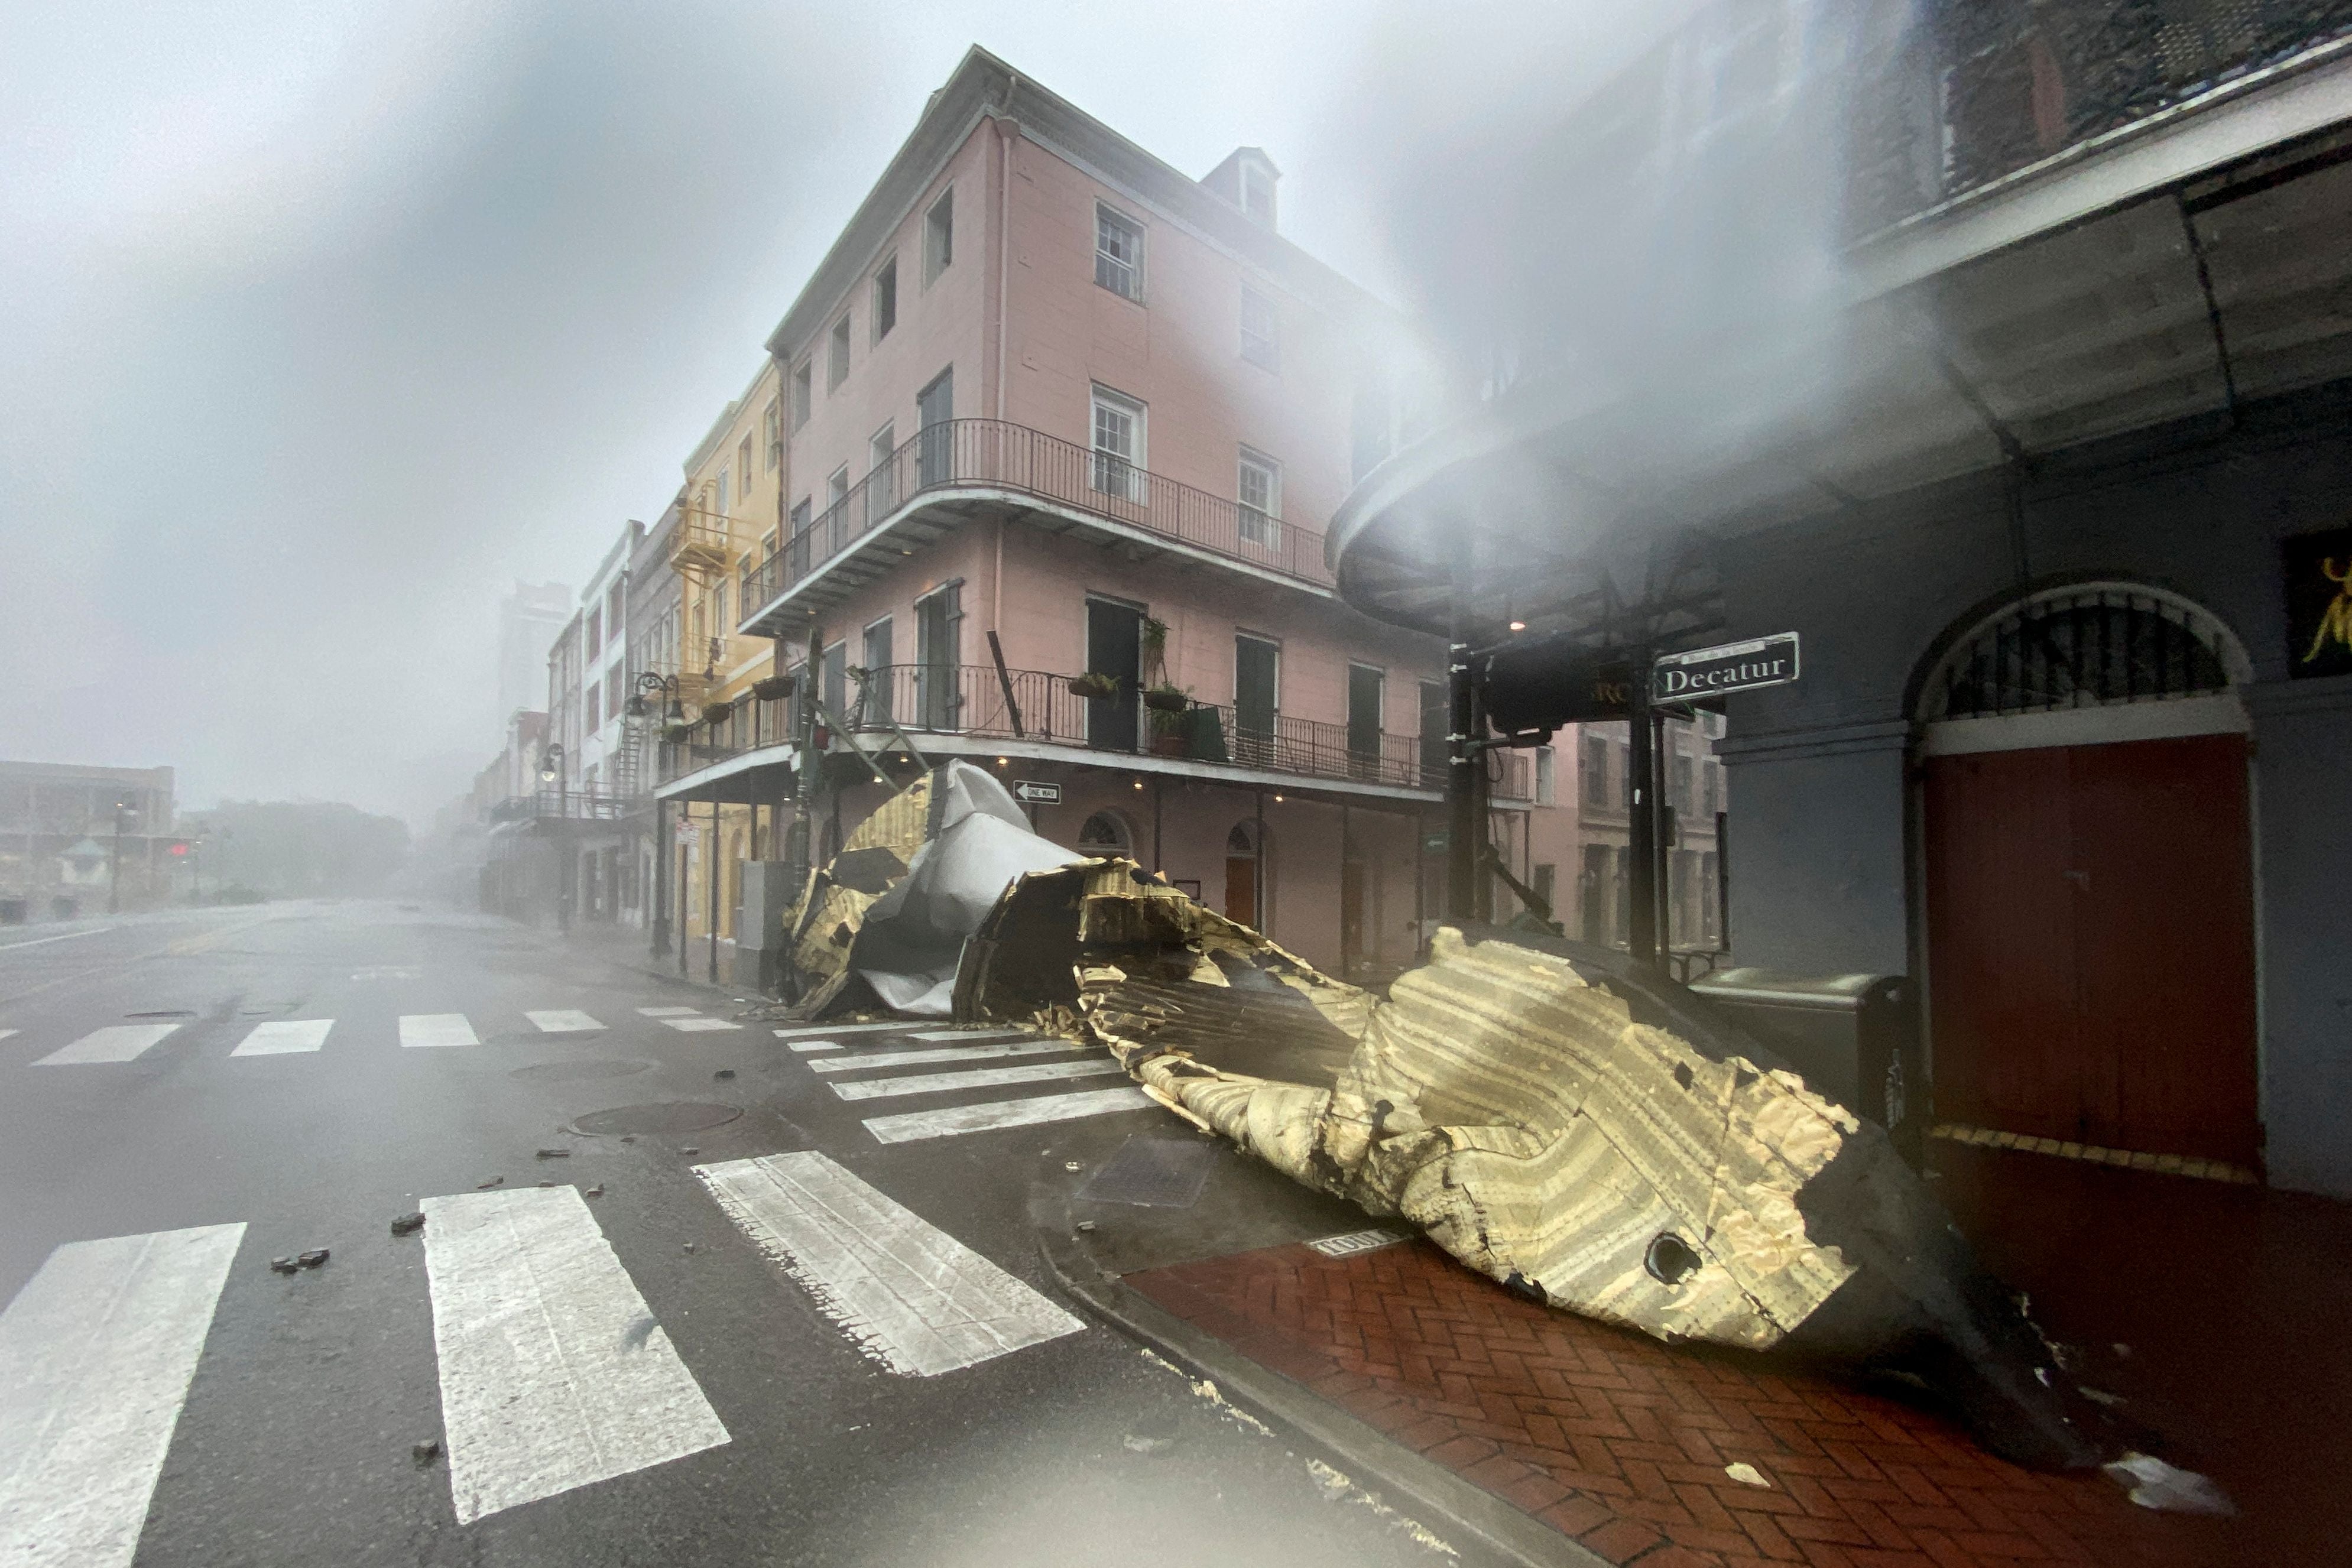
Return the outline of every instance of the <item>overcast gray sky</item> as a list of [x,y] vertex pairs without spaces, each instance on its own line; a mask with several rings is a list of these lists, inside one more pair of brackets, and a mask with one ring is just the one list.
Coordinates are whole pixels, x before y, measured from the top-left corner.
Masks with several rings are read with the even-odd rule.
[[184,803],[251,797],[340,799],[425,822],[495,751],[495,607],[516,578],[580,583],[628,517],[657,515],[692,444],[755,369],[763,338],[962,51],[977,42],[1190,173],[1204,172],[1238,143],[1264,144],[1285,170],[1284,227],[1316,254],[1396,298],[1415,294],[1407,192],[1442,174],[1449,148],[1551,109],[1685,5],[1606,0],[1397,5],[1189,0],[1182,5],[619,4],[289,0],[182,7],[126,3],[9,6],[0,17],[0,757],[178,767]]

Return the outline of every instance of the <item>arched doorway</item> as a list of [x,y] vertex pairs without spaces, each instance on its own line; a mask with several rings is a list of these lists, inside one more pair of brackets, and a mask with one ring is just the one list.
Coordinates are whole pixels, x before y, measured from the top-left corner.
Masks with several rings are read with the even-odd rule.
[[1263,931],[1265,856],[1261,825],[1252,819],[1236,824],[1229,832],[1226,849],[1223,913],[1230,920]]
[[2192,603],[2141,585],[2103,582],[2031,594],[1970,627],[1929,668],[1918,699],[1925,936],[1936,1113],[1937,1120],[2114,1150],[2256,1164],[2260,1148],[2250,798],[2242,651],[2222,625]]
[[1081,826],[1077,846],[1081,852],[1094,856],[1133,858],[1133,830],[1123,816],[1116,811],[1105,810],[1092,813]]

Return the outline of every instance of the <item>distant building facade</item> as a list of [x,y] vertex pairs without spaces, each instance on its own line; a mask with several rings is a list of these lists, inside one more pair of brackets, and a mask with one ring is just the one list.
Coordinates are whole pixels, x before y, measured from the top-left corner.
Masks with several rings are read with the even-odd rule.
[[131,908],[169,902],[177,891],[187,858],[177,839],[173,768],[134,768],[0,760],[0,925],[75,917],[106,910],[110,901]]

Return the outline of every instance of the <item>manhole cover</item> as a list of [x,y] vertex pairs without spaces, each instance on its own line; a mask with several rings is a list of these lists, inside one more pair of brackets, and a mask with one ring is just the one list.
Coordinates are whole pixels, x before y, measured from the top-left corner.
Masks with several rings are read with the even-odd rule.
[[652,1061],[623,1060],[591,1060],[550,1062],[511,1070],[510,1076],[522,1080],[558,1082],[587,1081],[628,1076],[651,1070],[656,1064]]
[[740,1117],[741,1111],[734,1106],[704,1103],[666,1103],[615,1108],[585,1114],[575,1121],[572,1130],[582,1135],[647,1134],[697,1132],[723,1124]]

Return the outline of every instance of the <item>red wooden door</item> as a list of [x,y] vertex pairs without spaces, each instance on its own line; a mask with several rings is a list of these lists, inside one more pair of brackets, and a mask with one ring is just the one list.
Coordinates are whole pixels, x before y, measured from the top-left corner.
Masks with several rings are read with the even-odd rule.
[[1942,1119],[2126,1150],[2190,1155],[2252,1165],[2258,1153],[2252,917],[2244,738],[2225,735],[1929,758],[1925,775],[1928,952],[1937,1113]]

